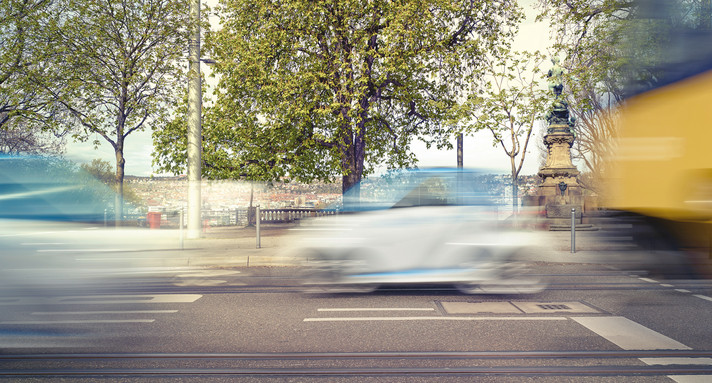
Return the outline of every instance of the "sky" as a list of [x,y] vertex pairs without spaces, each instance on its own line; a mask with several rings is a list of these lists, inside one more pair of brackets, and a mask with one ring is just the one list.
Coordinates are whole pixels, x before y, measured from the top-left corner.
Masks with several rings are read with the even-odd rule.
[[[509,158],[499,146],[494,147],[492,134],[486,130],[469,136],[465,136],[463,146],[463,162],[465,168],[485,168],[498,173],[509,173],[511,169]],[[126,161],[124,174],[133,176],[170,175],[157,173],[152,167],[152,156],[153,146],[150,128],[140,132],[135,132],[126,137],[124,155]],[[550,41],[548,22],[534,22],[536,14],[531,5],[537,0],[519,0],[527,13],[527,18],[520,26],[520,31],[513,47],[518,50],[540,51],[544,54],[548,54]],[[88,163],[100,157],[115,166],[115,155],[112,147],[98,135],[83,143],[68,143],[65,157],[77,163]],[[457,163],[456,150],[439,150],[435,148],[426,149],[425,145],[415,139],[412,148],[418,159],[418,167],[455,167]],[[543,122],[539,122],[530,141],[521,175],[537,174],[540,165],[542,133]],[[218,0],[203,0],[203,3],[213,7]],[[95,149],[91,142],[96,139],[102,143]],[[201,70],[207,73],[207,65],[201,65]]]

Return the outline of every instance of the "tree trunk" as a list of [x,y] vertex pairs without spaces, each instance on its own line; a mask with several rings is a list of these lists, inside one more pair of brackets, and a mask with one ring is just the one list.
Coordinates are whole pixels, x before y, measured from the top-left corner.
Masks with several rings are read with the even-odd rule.
[[254,226],[256,223],[256,209],[253,205],[254,189],[254,181],[251,181],[251,187],[249,204],[247,214],[247,218],[248,226]]
[[457,168],[462,169],[463,167],[463,134],[461,133],[457,135]]
[[512,181],[512,200],[513,214],[517,214],[518,212],[518,181],[516,176],[515,176]]
[[[342,171],[344,172],[342,176],[342,188],[343,204],[345,208],[349,209],[358,207],[360,203],[360,183],[363,173],[365,157],[365,142],[362,128],[355,135],[351,129],[344,129],[348,132],[342,135]],[[348,199],[346,195],[348,191]]]

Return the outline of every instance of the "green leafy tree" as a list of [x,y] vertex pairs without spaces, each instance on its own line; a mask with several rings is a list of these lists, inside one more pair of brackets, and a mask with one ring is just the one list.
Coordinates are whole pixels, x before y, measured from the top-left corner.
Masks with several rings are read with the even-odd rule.
[[[176,96],[175,90],[184,85],[184,69],[178,64],[184,62],[187,43],[188,12],[185,4],[178,0],[56,0],[60,9],[44,33],[54,44],[52,59],[46,67],[56,71],[56,76],[36,76],[37,81],[44,81],[45,88],[53,91],[54,102],[66,110],[72,119],[81,128],[74,134],[74,138],[85,142],[96,135],[111,145],[116,155],[115,181],[117,189],[116,216],[119,220],[122,215],[123,184],[125,163],[124,150],[126,137],[166,117],[167,108]],[[62,87],[58,90],[49,82],[61,78]]]
[[[413,139],[421,139],[429,145],[449,146],[450,130],[443,122],[473,78],[478,75],[483,54],[508,41],[522,13],[514,0],[479,1],[467,0],[360,1],[354,0],[223,0],[217,9],[221,19],[221,29],[207,36],[207,47],[216,64],[213,68],[220,77],[215,106],[206,111],[204,125],[204,173],[211,178],[242,177],[265,180],[288,177],[301,181],[342,179],[342,191],[349,190],[378,165],[392,168],[412,166],[417,162],[410,148]],[[158,154],[164,169],[175,171],[184,167],[182,154],[172,151]],[[177,139],[185,135],[176,129],[165,131]]]
[[[84,177],[84,175],[80,173],[81,176],[87,179],[89,183],[97,181],[109,187],[113,195],[117,191],[115,173],[115,169],[110,162],[102,159],[94,159],[89,163],[80,164],[80,169],[89,177]],[[124,201],[136,205],[140,205],[142,202],[141,198],[128,186],[124,186]],[[111,198],[106,198],[108,202]]]
[[[5,0],[0,3],[0,151],[12,153],[47,153],[56,154],[62,151],[66,129],[60,129],[57,124],[62,120],[63,114],[52,101],[52,96],[34,81],[34,74],[45,69],[46,60],[50,55],[48,48],[48,42],[42,33],[46,28],[52,12],[58,10],[52,0]],[[54,134],[45,132],[54,128]]]
[[28,124],[23,118],[16,118],[4,126],[0,128],[0,153],[15,154],[41,154],[60,155],[64,152],[66,140],[63,134],[57,135],[50,131],[44,131],[39,127]]
[[539,18],[548,17],[556,37],[554,48],[566,57],[563,65],[567,71],[564,77],[565,93],[570,111],[577,119],[576,130],[576,139],[573,149],[574,157],[583,163],[585,167],[584,172],[591,175],[580,180],[585,188],[596,190],[600,187],[598,181],[606,171],[604,163],[614,147],[618,117],[617,106],[623,101],[625,84],[625,62],[622,58],[621,49],[632,14],[633,0],[602,0],[584,1],[540,0],[542,12]]
[[539,84],[541,76],[540,66],[545,58],[538,52],[516,52],[501,48],[496,55],[487,56],[481,83],[477,85],[478,91],[472,94],[462,106],[461,112],[468,120],[461,126],[465,132],[490,131],[494,139],[493,145],[501,147],[505,154],[509,157],[512,192],[513,210],[516,214],[518,207],[518,178],[524,163],[532,134],[538,121],[542,119],[547,107],[547,95]]

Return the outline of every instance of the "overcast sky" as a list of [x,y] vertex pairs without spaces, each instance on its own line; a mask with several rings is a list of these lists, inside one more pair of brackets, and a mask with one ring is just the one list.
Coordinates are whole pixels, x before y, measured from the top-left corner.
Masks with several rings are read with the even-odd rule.
[[[492,147],[493,140],[490,132],[479,132],[472,136],[466,136],[464,142],[464,166],[471,168],[485,168],[507,174],[510,170],[509,158],[500,147]],[[153,171],[151,154],[153,150],[151,135],[151,129],[145,131],[133,133],[126,138],[124,156],[126,160],[125,171],[127,175],[141,176],[162,175]],[[531,8],[531,4],[537,0],[519,0],[527,9],[527,19],[520,27],[519,36],[515,43],[515,50],[539,50],[547,55],[549,46],[549,32],[547,23],[534,23],[535,13]],[[68,143],[66,158],[79,163],[87,163],[96,158],[101,158],[115,165],[115,157],[112,147],[97,135],[85,143]],[[424,144],[417,141],[413,145],[413,149],[419,160],[419,167],[446,166],[452,167],[456,166],[456,150],[438,150],[434,148],[426,149]],[[534,136],[531,141],[528,148],[522,175],[534,174],[538,171],[540,154],[541,126],[535,128]],[[95,150],[91,143],[96,138],[103,143]],[[218,0],[203,0],[203,3],[213,6]],[[204,64],[201,69],[206,69]]]

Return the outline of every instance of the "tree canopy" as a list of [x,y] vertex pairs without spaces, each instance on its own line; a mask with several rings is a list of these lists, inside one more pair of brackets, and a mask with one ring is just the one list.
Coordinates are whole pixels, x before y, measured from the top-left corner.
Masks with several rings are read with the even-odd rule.
[[[63,146],[63,138],[67,129],[55,123],[62,121],[61,109],[53,103],[51,95],[35,82],[33,74],[43,69],[47,57],[51,56],[48,43],[42,33],[47,27],[52,12],[57,10],[52,0],[8,0],[0,2],[0,152],[13,153],[60,153]],[[46,132],[54,127],[53,133]]]
[[[415,138],[442,147],[448,145],[453,132],[443,122],[479,71],[484,53],[508,42],[522,13],[514,0],[479,1],[469,0],[360,1],[354,0],[222,0],[218,9],[221,29],[207,36],[207,50],[216,63],[213,68],[220,78],[214,106],[204,112],[204,174],[214,178],[274,179],[286,176],[301,181],[341,177],[344,191],[357,184],[362,176],[381,166],[392,168],[415,165],[416,159],[409,148]],[[179,170],[183,165],[181,155],[175,152],[161,152],[157,161],[164,169]],[[177,138],[184,136],[179,130],[181,123],[157,133]]]
[[[181,63],[185,61],[187,42],[186,32],[189,25],[187,7],[180,0],[54,0],[57,10],[41,35],[51,43],[51,55],[45,58],[42,70],[34,73],[33,80],[39,83],[52,94],[52,102],[61,107],[78,127],[74,132],[74,138],[83,141],[101,138],[112,146],[116,155],[116,170],[115,175],[119,199],[123,194],[124,163],[124,144],[127,136],[165,118],[177,92],[185,83]],[[121,201],[117,199],[117,219],[121,216]]]
[[539,83],[541,76],[540,66],[545,58],[538,52],[518,52],[500,48],[496,53],[486,56],[482,76],[476,86],[477,91],[470,94],[460,110],[462,119],[461,128],[465,132],[490,131],[493,138],[493,145],[500,147],[509,159],[512,184],[512,202],[515,213],[518,205],[518,177],[524,163],[532,134],[537,121],[541,120],[547,109],[547,102],[552,96],[545,93]]

